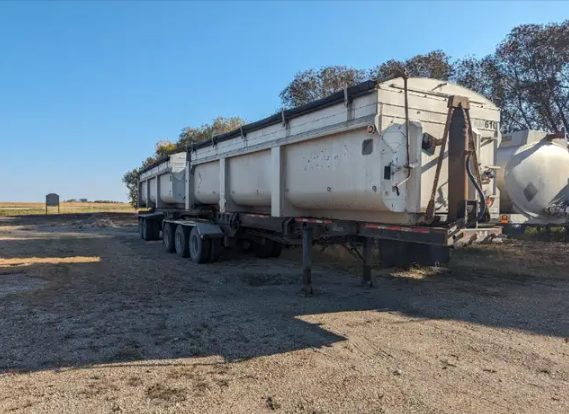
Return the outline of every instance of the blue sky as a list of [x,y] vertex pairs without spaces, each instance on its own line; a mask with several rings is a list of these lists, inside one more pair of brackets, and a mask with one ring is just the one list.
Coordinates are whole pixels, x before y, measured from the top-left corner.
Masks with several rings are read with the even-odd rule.
[[251,122],[272,113],[280,106],[279,93],[297,72],[308,68],[336,64],[367,68],[389,59],[404,59],[439,48],[456,58],[471,54],[482,55],[489,54],[514,26],[523,23],[545,23],[569,17],[569,2],[427,2],[275,2],[223,3],[126,1],[30,2],[0,2],[0,201],[42,201],[48,192],[58,192],[63,199],[78,198],[126,200],[126,191],[120,180],[124,172],[139,165],[153,150],[159,139],[175,139],[182,128],[208,122],[218,115],[243,117]]

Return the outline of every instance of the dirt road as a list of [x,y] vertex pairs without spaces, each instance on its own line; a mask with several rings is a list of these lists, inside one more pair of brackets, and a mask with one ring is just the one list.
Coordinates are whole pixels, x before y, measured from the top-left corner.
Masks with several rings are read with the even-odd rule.
[[509,242],[499,246],[474,248],[455,254],[450,269],[420,269],[412,272],[376,273],[372,290],[360,286],[358,277],[324,261],[314,270],[315,297],[299,295],[300,269],[293,259],[260,260],[249,256],[201,266],[164,252],[160,242],[141,242],[131,217],[114,214],[104,226],[95,225],[101,216],[89,217],[0,219],[0,412],[53,413],[270,413],[569,413],[569,259],[567,244]]

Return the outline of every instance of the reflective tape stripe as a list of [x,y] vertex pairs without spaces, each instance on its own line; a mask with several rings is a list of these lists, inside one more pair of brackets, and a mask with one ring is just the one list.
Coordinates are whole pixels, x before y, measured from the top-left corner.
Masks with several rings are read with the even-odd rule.
[[389,226],[373,224],[366,224],[365,228],[373,229],[393,231],[398,231],[418,233],[426,234],[430,232],[431,231],[427,228],[408,227],[394,226]]
[[312,219],[299,218],[295,218],[295,221],[300,222],[314,223],[321,224],[329,224],[333,222],[330,220]]

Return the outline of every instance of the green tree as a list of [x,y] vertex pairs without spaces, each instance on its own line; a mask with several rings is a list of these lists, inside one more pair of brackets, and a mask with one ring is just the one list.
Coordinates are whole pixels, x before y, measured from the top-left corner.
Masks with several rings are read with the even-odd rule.
[[136,208],[138,205],[138,188],[139,170],[135,168],[135,169],[127,172],[123,175],[122,182],[126,185],[128,192],[128,198],[131,205]]
[[155,159],[158,159],[170,154],[176,152],[178,148],[177,145],[169,140],[161,140],[156,143],[155,150]]
[[212,137],[218,135],[235,130],[246,123],[241,117],[229,117],[227,118],[220,116],[208,124],[202,124],[199,128],[191,127],[187,127],[182,130],[179,136],[179,139],[176,145],[176,150],[183,150],[187,146],[191,146],[191,144],[207,140],[211,140]]
[[482,59],[468,58],[458,62],[455,81],[480,93],[492,100],[502,108],[502,126],[504,130],[531,129],[542,129],[556,132],[562,127],[569,131],[568,115],[569,111],[569,19],[561,23],[555,23],[544,25],[529,24],[515,27],[497,48],[495,53]]
[[329,66],[317,70],[311,69],[297,73],[291,83],[281,91],[280,96],[283,107],[288,108],[298,107],[313,101],[327,96],[347,86],[351,86],[364,81],[368,78],[368,73],[364,70],[355,69],[345,66]]
[[[144,168],[154,163],[164,156],[177,152],[185,151],[186,147],[194,143],[210,139],[214,136],[235,130],[245,123],[243,119],[239,117],[232,117],[226,118],[219,116],[208,124],[203,124],[199,128],[187,127],[183,129],[176,144],[166,139],[158,141],[155,146],[155,152],[153,156],[149,156],[142,163],[141,168]],[[138,202],[138,184],[140,169],[134,169],[126,172],[123,176],[122,180],[127,188],[130,203],[136,207]]]
[[409,77],[425,77],[443,80],[448,80],[452,77],[454,69],[449,56],[441,50],[437,50],[429,53],[417,55],[405,61],[390,60],[373,68],[369,73],[370,79],[380,80],[391,76],[396,73],[405,71]]
[[280,96],[283,107],[288,108],[294,108],[325,97],[347,86],[351,86],[369,79],[380,80],[400,72],[406,71],[409,76],[420,77],[429,77],[443,80],[447,80],[453,75],[453,66],[449,57],[443,51],[435,51],[422,55],[417,55],[410,59],[405,61],[390,60],[369,70],[352,68],[345,66],[328,66],[318,70],[310,69],[297,73],[291,83],[281,91]]

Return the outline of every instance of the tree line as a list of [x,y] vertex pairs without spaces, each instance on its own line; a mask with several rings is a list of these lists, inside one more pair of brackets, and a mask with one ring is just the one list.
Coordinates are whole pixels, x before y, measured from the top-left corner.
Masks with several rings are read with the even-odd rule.
[[[441,50],[415,56],[405,61],[389,60],[371,68],[353,68],[345,66],[329,66],[318,69],[309,69],[297,73],[292,80],[279,94],[283,108],[294,108],[324,97],[343,88],[371,79],[378,81],[398,72],[406,72],[408,76],[434,78],[459,84],[488,98],[502,109],[501,127],[504,132],[528,129],[539,129],[552,132],[569,129],[569,19],[562,22],[542,25],[528,24],[517,26],[497,46],[493,53],[482,57],[470,56],[454,59]],[[220,116],[209,123],[196,128],[188,127],[183,129],[175,142],[164,140],[157,142],[155,154],[144,161],[142,167],[149,165],[165,155],[184,150],[193,143],[209,139],[213,136],[233,130],[246,123],[239,117],[224,118]],[[124,175],[123,180],[129,191],[129,198],[134,205],[138,196],[137,182],[139,169],[133,169]]]
[[90,201],[86,198],[82,198],[78,199],[69,199],[64,201],[64,202],[69,203],[92,203],[111,204],[118,204],[122,203],[120,201],[108,200],[98,200]]

